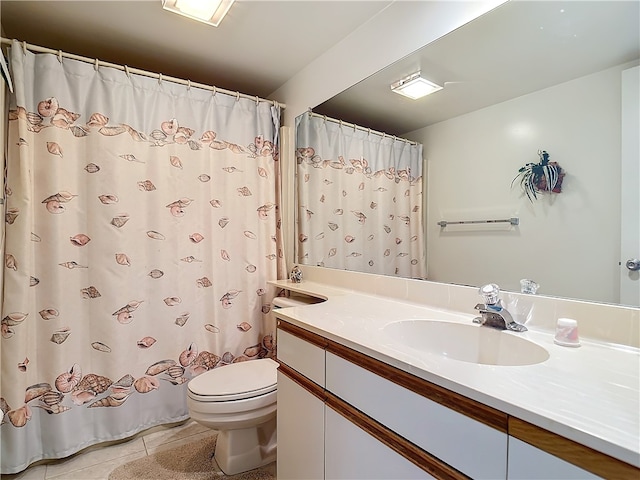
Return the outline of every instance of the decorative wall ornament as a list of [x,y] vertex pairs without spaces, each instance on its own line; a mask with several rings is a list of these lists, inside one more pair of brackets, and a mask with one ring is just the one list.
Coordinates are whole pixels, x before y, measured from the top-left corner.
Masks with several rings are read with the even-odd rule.
[[294,266],[290,274],[290,280],[294,283],[301,283],[303,278],[303,273],[299,266],[295,265],[297,266]]
[[562,184],[565,173],[558,163],[549,161],[550,156],[547,151],[539,150],[538,154],[540,158],[540,163],[528,163],[519,169],[518,174],[513,180],[511,186],[519,179],[521,188],[531,202],[538,198],[538,194],[543,193],[561,193]]

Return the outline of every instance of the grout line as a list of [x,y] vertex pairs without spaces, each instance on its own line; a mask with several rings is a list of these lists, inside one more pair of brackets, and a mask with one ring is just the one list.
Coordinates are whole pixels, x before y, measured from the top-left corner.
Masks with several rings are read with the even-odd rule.
[[149,456],[149,451],[146,442],[146,435],[142,437],[144,449],[145,449],[145,455],[148,456]]

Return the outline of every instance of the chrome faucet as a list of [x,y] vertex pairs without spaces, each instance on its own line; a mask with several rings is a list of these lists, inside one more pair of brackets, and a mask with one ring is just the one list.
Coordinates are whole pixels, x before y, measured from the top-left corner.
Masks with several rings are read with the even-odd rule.
[[486,326],[502,330],[507,330],[519,332],[528,331],[525,326],[516,322],[515,321],[509,311],[504,308],[499,297],[500,290],[497,284],[487,284],[479,288],[479,293],[485,300],[485,304],[479,303],[474,308],[482,314],[474,319],[473,322]]

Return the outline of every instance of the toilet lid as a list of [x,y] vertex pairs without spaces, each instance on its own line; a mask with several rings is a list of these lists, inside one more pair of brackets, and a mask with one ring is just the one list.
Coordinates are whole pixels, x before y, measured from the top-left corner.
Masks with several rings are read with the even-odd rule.
[[188,388],[190,392],[200,397],[205,397],[203,401],[223,401],[236,400],[254,397],[274,391],[277,387],[277,371],[278,363],[270,359],[255,360],[240,362],[217,368],[201,374],[189,381]]

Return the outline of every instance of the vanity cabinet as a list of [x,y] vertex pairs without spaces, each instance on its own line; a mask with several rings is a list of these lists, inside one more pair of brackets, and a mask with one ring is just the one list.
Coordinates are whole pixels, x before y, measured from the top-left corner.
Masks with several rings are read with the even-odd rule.
[[[277,479],[282,480],[323,479],[342,480],[387,480],[391,478],[416,479],[434,478],[369,434],[342,415],[325,404],[326,398],[318,398],[317,393],[310,393],[308,386],[304,387],[279,370],[278,377],[278,450]],[[290,369],[287,373],[300,380]]]
[[[277,476],[279,480],[323,479],[365,480],[399,478],[410,479],[449,478],[462,480],[465,476],[395,432],[378,419],[363,412],[358,404],[361,397],[351,395],[357,392],[380,398],[372,412],[405,410],[404,398],[394,398],[398,392],[390,385],[382,385],[382,391],[376,391],[375,376],[332,353],[338,345],[330,346],[326,339],[279,320],[278,325],[278,448]],[[335,393],[326,384],[327,379],[331,381]],[[433,431],[433,436],[438,438],[439,432]],[[339,395],[350,398],[353,404]],[[371,404],[367,399],[362,404]]]
[[[451,465],[464,474],[472,478],[497,479],[506,477],[507,449],[508,438],[506,433],[467,416],[400,385],[330,352],[326,353],[326,389],[386,427],[447,464]],[[457,401],[452,398],[451,403]]]
[[587,479],[594,478],[623,479],[640,478],[640,469],[439,386],[286,321],[278,321],[278,480],[327,479],[331,480],[413,478],[464,479]]

